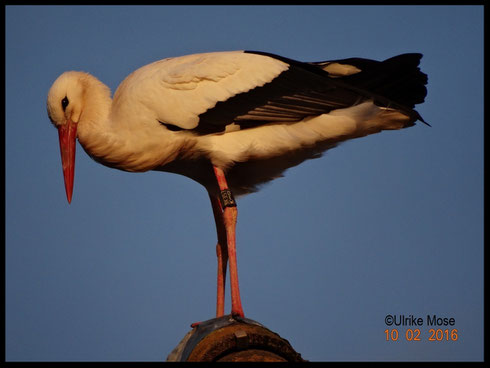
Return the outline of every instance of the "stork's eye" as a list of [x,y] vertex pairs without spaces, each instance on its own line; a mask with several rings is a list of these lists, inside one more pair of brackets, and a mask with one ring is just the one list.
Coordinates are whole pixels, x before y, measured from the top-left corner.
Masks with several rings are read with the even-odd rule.
[[69,101],[66,96],[61,102],[62,107],[63,111],[65,111],[67,106],[68,106],[69,102]]

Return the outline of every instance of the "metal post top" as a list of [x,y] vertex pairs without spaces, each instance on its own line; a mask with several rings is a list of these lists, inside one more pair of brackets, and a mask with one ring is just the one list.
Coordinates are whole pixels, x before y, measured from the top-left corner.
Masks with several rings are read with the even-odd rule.
[[167,361],[304,361],[301,357],[291,346],[288,341],[254,320],[228,315],[208,320],[200,323],[190,331],[186,335],[172,352],[167,356]]

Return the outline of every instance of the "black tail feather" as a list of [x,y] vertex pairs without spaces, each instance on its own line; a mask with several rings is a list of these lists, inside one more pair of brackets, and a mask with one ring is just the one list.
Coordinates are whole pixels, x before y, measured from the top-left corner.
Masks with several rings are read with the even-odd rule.
[[336,63],[353,65],[362,70],[360,73],[353,74],[342,78],[343,81],[352,85],[358,88],[364,89],[393,101],[408,108],[414,108],[416,104],[423,103],[427,93],[426,85],[428,80],[427,75],[419,70],[419,65],[422,54],[416,53],[410,53],[396,56],[381,62],[374,62],[371,60],[355,58],[340,60]]

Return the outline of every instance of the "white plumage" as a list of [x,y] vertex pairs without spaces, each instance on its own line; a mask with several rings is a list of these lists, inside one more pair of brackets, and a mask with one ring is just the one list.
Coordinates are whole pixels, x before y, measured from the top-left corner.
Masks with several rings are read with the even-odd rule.
[[[229,245],[224,251],[234,248],[234,225],[226,222],[226,214],[234,205],[221,204],[216,207],[224,187],[218,184],[220,172],[226,175],[225,185],[235,194],[245,194],[256,190],[258,185],[280,176],[284,170],[318,155],[342,141],[386,130],[412,126],[416,120],[423,120],[413,107],[425,99],[427,77],[417,68],[421,54],[405,54],[380,62],[358,58],[312,63],[303,63],[271,54],[247,51],[233,51],[190,55],[160,60],[136,70],[121,83],[111,100],[109,88],[90,74],[72,71],[63,73],[54,83],[49,92],[47,102],[49,118],[59,131],[67,195],[70,202],[73,182],[75,136],[90,156],[104,165],[127,171],[161,170],[185,175],[204,185],[209,192],[217,218],[218,236]],[[243,314],[236,301],[232,313]],[[232,279],[232,299],[234,283]]]

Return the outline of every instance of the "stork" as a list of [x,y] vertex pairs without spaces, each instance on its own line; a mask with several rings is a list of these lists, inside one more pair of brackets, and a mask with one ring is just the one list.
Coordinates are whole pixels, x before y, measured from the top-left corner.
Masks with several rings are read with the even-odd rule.
[[235,232],[237,213],[235,197],[256,191],[260,185],[279,177],[287,169],[316,156],[344,141],[387,130],[407,128],[420,121],[428,125],[413,107],[423,102],[426,95],[427,76],[418,67],[422,55],[415,53],[398,55],[383,61],[376,61],[363,58],[352,58],[318,62],[301,62],[269,53],[253,51],[227,51],[168,58],[144,66],[131,73],[118,87],[112,99],[109,88],[95,77],[85,72],[69,71],[60,75],[50,88],[47,99],[47,109],[50,120],[58,130],[61,156],[67,201],[71,202],[73,190],[76,138],[90,157],[105,166],[131,172],[162,171],[184,175],[203,185],[208,192],[216,224],[218,271],[216,316],[224,315],[225,281],[228,261],[230,266],[231,312],[233,316],[244,316],[239,289],[236,255]]

